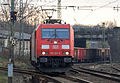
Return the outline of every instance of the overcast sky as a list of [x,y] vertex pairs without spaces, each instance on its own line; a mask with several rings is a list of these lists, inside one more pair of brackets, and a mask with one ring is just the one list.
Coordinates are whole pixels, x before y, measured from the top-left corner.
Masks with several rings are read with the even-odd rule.
[[[94,11],[88,10],[78,10],[77,7],[74,11],[73,8],[62,9],[62,19],[66,21],[67,23],[74,24],[91,24],[95,25],[101,22],[108,21],[117,21],[118,26],[120,26],[120,11],[116,12],[118,11],[113,10],[113,7],[117,7],[117,5],[120,6],[120,0],[60,0],[62,1],[61,5],[64,6],[86,6],[84,7],[79,8],[82,9],[91,9]],[[57,4],[57,0],[46,0],[46,3],[45,0],[38,0],[37,1],[38,6],[39,5],[43,4],[50,5],[55,5]],[[53,16],[56,17],[56,13],[55,12]],[[40,3],[38,3],[40,1],[42,2]],[[92,6],[90,7],[87,6]]]
[[[113,10],[113,6],[114,7],[118,6],[116,5],[120,6],[120,0],[60,0],[62,1],[61,5],[64,6],[86,6],[84,7],[80,7],[80,9],[91,9],[94,11],[88,10],[78,10],[77,7],[74,11],[73,8],[62,9],[62,19],[66,21],[67,23],[74,24],[90,24],[95,25],[101,22],[108,21],[117,21],[118,26],[120,26],[120,11],[117,11]],[[57,0],[34,0],[30,3],[33,4],[37,5],[35,6],[40,5],[38,6],[45,5],[57,5]],[[56,18],[56,13],[54,13],[53,17]],[[90,6],[92,7],[87,7]]]

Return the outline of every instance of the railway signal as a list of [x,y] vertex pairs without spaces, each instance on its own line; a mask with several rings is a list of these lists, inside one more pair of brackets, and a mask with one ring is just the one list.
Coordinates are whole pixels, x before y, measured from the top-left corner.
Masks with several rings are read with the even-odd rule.
[[11,11],[10,14],[11,15],[10,18],[11,22],[17,21],[16,20],[17,12],[15,11]]
[[[14,46],[12,42],[10,42],[10,60],[11,58],[10,63],[8,66],[8,71],[9,69],[8,74],[8,83],[13,83],[13,78],[12,80],[13,76],[13,72],[14,62]],[[11,23],[10,24],[11,28],[11,32],[10,37],[12,39],[14,39],[14,30],[13,32],[14,28],[14,21],[16,21],[16,18],[17,12],[13,10],[15,9],[14,5],[14,1],[16,0],[11,0],[11,8],[10,17]]]

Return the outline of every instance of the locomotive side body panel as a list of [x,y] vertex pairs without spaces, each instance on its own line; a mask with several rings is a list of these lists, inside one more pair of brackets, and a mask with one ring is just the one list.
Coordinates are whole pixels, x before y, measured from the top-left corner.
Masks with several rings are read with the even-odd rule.
[[73,54],[74,56],[74,31],[72,27],[70,27],[70,45],[71,51],[70,52],[72,57],[74,58]]
[[30,54],[31,59],[30,57],[31,61],[37,62],[37,58],[36,49],[36,31],[34,31],[31,36],[31,44],[30,42],[31,46],[30,44],[31,48],[30,46],[31,54],[30,52],[31,56]]

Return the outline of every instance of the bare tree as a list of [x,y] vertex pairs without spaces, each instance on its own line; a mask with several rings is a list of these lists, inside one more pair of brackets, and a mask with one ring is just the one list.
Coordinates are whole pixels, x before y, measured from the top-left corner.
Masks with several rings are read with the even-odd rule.
[[[24,21],[22,22],[32,26],[38,25],[38,24],[42,22],[40,21],[43,21],[46,17],[45,13],[41,11],[41,7],[39,6],[35,6],[34,4],[30,4],[31,1],[34,1],[32,0],[24,0],[23,5],[23,10],[22,8],[23,12],[23,19],[22,20]],[[10,5],[1,5],[0,12],[0,21],[6,22],[8,30],[9,30],[10,26],[9,27],[10,17],[10,12],[11,8],[10,10]],[[15,27],[18,27],[18,24],[20,20],[19,15],[20,17],[20,10],[19,12],[20,3],[19,5],[20,1],[21,0],[15,0],[15,11],[17,11],[17,22],[16,20],[17,26]],[[11,0],[2,0],[5,2],[10,4]]]
[[115,20],[113,21],[107,21],[99,23],[98,25],[102,26],[103,24],[104,23],[105,23],[104,27],[107,28],[112,28],[117,26],[117,24]]

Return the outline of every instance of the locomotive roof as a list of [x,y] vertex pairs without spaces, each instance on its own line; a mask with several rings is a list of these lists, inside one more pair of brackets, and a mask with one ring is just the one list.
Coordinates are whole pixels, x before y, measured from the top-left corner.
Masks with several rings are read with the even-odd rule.
[[[44,24],[40,24],[32,31],[35,32],[39,27],[39,26],[43,25],[41,26],[47,26],[47,25],[52,26],[56,25],[55,26],[57,25],[60,26],[64,26],[62,25],[66,26],[70,26],[70,24],[65,24],[67,23],[61,24],[63,23],[59,24],[61,23],[53,23],[55,24],[49,23],[51,24],[47,23],[48,24],[42,23]],[[57,19],[53,19],[51,20],[55,20]]]
[[43,23],[46,24],[66,24],[66,22],[65,22],[60,19],[46,19],[46,21],[45,19]]

